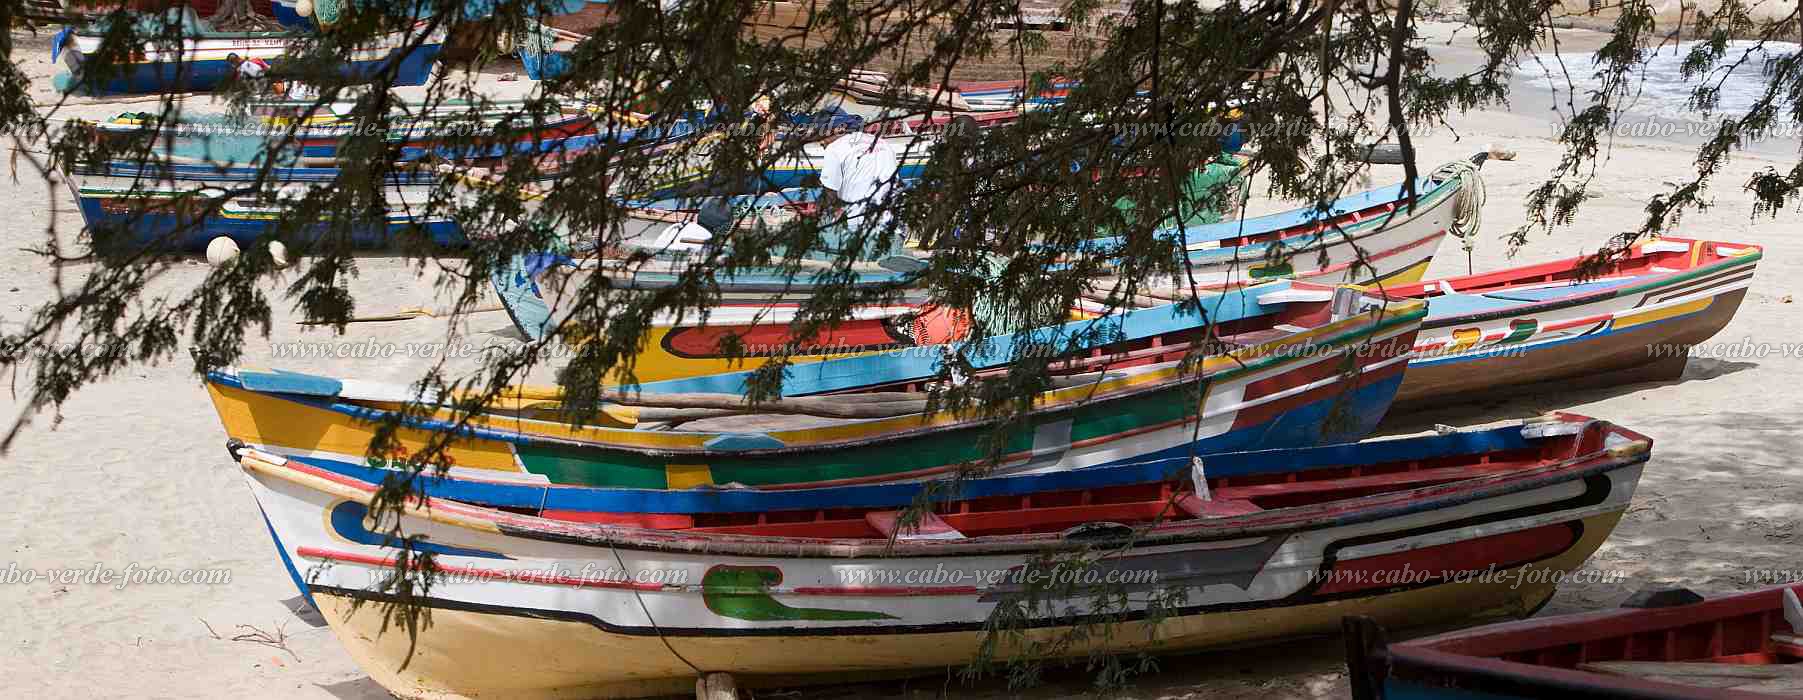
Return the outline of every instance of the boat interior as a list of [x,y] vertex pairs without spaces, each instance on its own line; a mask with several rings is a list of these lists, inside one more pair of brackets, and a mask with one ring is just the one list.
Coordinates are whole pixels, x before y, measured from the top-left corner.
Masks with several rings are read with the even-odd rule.
[[1738,691],[1792,697],[1803,695],[1803,609],[1794,587],[1784,587],[1706,600],[1684,590],[1667,590],[1660,594],[1682,594],[1700,602],[1674,601],[1680,604],[1520,622],[1493,629],[1447,635],[1442,639],[1426,640],[1419,646],[1437,651],[1495,659],[1534,666],[1566,669],[1698,688],[1699,697],[1712,696],[1701,689]]
[[[1191,460],[1177,459],[1092,470],[965,481],[953,497],[938,496],[928,511],[910,522],[904,514],[923,491],[919,484],[886,484],[835,489],[832,498],[812,499],[808,489],[740,492],[719,500],[678,491],[636,495],[637,512],[603,511],[622,492],[574,487],[493,486],[491,505],[533,502],[544,506],[503,509],[556,520],[703,533],[833,539],[906,540],[1059,533],[1069,536],[1257,514],[1287,508],[1358,504],[1358,500],[1469,480],[1510,475],[1559,464],[1594,459],[1633,439],[1619,428],[1580,417],[1560,416],[1526,424],[1297,450],[1221,454],[1202,459],[1207,495],[1197,494]],[[650,512],[673,505],[687,503],[692,512]],[[480,492],[460,492],[458,497],[481,505]],[[815,500],[832,503],[833,507],[809,507]],[[548,487],[548,496],[533,496]]]
[[1513,270],[1428,281],[1415,284],[1385,288],[1381,291],[1390,297],[1426,299],[1430,301],[1429,319],[1457,317],[1606,292],[1658,276],[1691,270],[1738,256],[1757,249],[1753,247],[1683,239],[1662,239],[1638,245],[1632,253],[1588,270],[1582,257]]

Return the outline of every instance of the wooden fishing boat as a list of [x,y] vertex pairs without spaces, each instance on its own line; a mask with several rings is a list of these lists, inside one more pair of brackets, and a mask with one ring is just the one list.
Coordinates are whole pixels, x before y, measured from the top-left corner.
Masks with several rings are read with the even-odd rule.
[[[204,142],[192,146],[220,159],[166,157],[148,162],[118,161],[72,167],[66,179],[86,225],[98,244],[134,249],[199,252],[213,239],[225,235],[244,247],[275,230],[277,223],[292,216],[292,201],[337,180],[340,171],[334,167],[275,167],[266,172],[260,166],[232,165],[238,155],[254,160],[264,154],[261,142],[248,145]],[[404,236],[418,236],[438,246],[459,247],[468,244],[462,227],[446,208],[431,207],[433,189],[438,188],[444,177],[435,170],[405,168],[391,172],[382,193],[388,204],[382,220],[360,221],[352,227],[352,245],[362,248],[386,248]],[[612,139],[624,132],[610,129],[605,133],[568,137],[549,150],[556,154],[586,147],[602,138]],[[679,210],[694,203],[636,199],[628,204],[643,209]],[[323,232],[330,229],[323,224],[307,230]],[[659,274],[647,271],[647,282]]]
[[990,81],[960,81],[954,85],[962,99],[974,110],[1029,110],[1061,104],[1071,88],[1077,86],[1074,81],[1056,80],[1045,90],[1030,96],[1026,95],[1026,81],[1014,79]]
[[[334,182],[339,172],[334,168],[272,168],[264,188],[247,188],[259,176],[261,168],[172,163],[143,167],[127,162],[111,162],[102,167],[72,169],[67,179],[96,249],[115,250],[203,251],[211,240],[224,235],[244,247],[275,230],[280,221],[292,216],[288,200],[302,198],[310,188]],[[424,214],[439,178],[436,173],[399,170],[390,173],[384,195],[390,204],[380,220],[360,221],[351,226],[352,245],[364,248],[384,248],[402,236],[421,236],[437,245],[455,247],[467,243],[460,226],[450,217]],[[323,222],[306,230],[321,236],[331,229]]]
[[1685,589],[1669,589],[1636,596],[1619,610],[1558,616],[1488,626],[1387,645],[1380,624],[1367,619],[1347,618],[1347,651],[1355,700],[1418,699],[1604,698],[1630,700],[1754,700],[1803,695],[1803,606],[1798,596],[1803,587],[1792,585],[1706,600]]
[[[1629,503],[1650,450],[1650,440],[1629,430],[1573,415],[1548,421],[1361,444],[1206,457],[1200,479],[1189,456],[1100,469],[973,481],[931,497],[932,515],[903,525],[898,510],[923,494],[921,484],[777,491],[716,490],[646,494],[643,504],[674,512],[614,520],[584,508],[617,508],[635,493],[423,479],[427,501],[408,504],[398,523],[434,559],[438,577],[418,601],[431,609],[433,622],[412,639],[397,627],[382,631],[380,611],[354,604],[395,600],[374,587],[393,572],[400,553],[364,524],[380,473],[356,475],[356,467],[233,447],[289,572],[364,670],[398,697],[646,696],[692,689],[699,673],[731,672],[741,686],[790,685],[858,673],[932,671],[972,660],[996,611],[1034,600],[1020,624],[1026,641],[1057,640],[1090,614],[1109,613],[1120,628],[1061,649],[1063,654],[1141,650],[1159,652],[1244,645],[1330,632],[1347,613],[1416,623],[1530,611],[1553,594],[1555,574],[1573,570],[1604,541]],[[1394,569],[1425,572],[1408,583],[1357,583]],[[542,500],[489,508],[461,499],[510,501],[531,491]],[[1002,637],[998,658],[1023,652],[1022,641]]]
[[[61,59],[67,71],[55,79],[59,91],[81,90],[103,93],[151,93],[213,90],[237,70],[227,60],[233,54],[246,60],[276,61],[284,56],[290,43],[302,36],[291,32],[217,32],[185,6],[162,14],[139,15],[140,36],[161,36],[167,25],[177,25],[183,38],[179,47],[152,41],[101,84],[83,84],[83,63],[100,48],[105,35],[104,21],[86,26],[61,29],[52,41],[52,62]],[[343,69],[348,75],[369,76],[393,66],[393,86],[424,85],[443,42],[436,34],[420,41],[415,33],[434,30],[424,21],[411,30],[384,35],[368,45],[345,52]]]
[[[1003,435],[984,415],[926,411],[930,383],[941,378],[946,348],[934,346],[819,362],[789,369],[780,400],[753,408],[743,399],[751,371],[642,383],[635,394],[612,393],[588,426],[572,428],[556,388],[520,388],[472,416],[441,407],[405,421],[397,436],[410,454],[460,424],[447,455],[457,466],[578,485],[684,488],[706,484],[739,484],[755,488],[928,478],[1000,454],[1000,473],[1058,471],[1185,453],[1312,445],[1364,436],[1381,418],[1400,379],[1424,305],[1280,282],[1203,299],[1199,311],[1172,305],[1034,331],[1019,337],[993,338],[967,352],[976,373],[1004,372],[1017,354],[1048,347],[1073,348],[1055,362],[1052,383]],[[380,421],[407,402],[438,403],[406,389],[289,373],[237,371],[209,376],[208,387],[229,436],[261,449],[290,454],[338,454],[361,460]],[[1181,361],[1198,341],[1208,343],[1200,363],[1185,369]],[[1205,318],[1213,321],[1218,339],[1204,338]],[[1118,334],[1101,344],[1093,330]]]
[[[1395,282],[1418,279],[1445,235],[1461,179],[1425,180],[1412,211],[1404,205],[1400,185],[1348,196],[1333,203],[1329,218],[1309,208],[1238,221],[1188,227],[1171,233],[1185,236],[1201,293],[1211,293],[1281,277],[1338,283]],[[793,343],[790,362],[805,362],[861,354],[889,347],[895,323],[869,319],[830,330],[816,338],[789,338],[785,296],[806,295],[812,291],[812,273],[746,272],[719,281],[728,305],[767,308],[767,312],[703,319],[694,316],[667,329],[640,353],[637,366],[652,371],[640,379],[663,379],[729,370],[739,363],[752,368],[763,365],[775,351],[733,359],[721,343],[731,335],[771,350]],[[552,266],[516,261],[514,268],[498,271],[493,286],[520,331],[535,339],[558,322],[556,309],[566,308],[565,293],[582,287],[581,275],[609,269],[603,258]],[[609,273],[615,286],[651,288],[674,283],[682,272],[681,261],[651,261],[628,270],[621,268]],[[908,270],[891,263],[859,266],[860,285],[904,285]],[[754,209],[810,200],[806,191],[793,191],[734,201],[735,208]],[[1104,299],[1082,299],[1076,314],[1088,317],[1108,310]],[[1263,258],[1273,246],[1295,251],[1279,264]],[[1182,299],[1188,292],[1171,288],[1147,305]],[[557,280],[543,282],[539,272],[547,268],[560,270]],[[1362,250],[1368,266],[1354,265]],[[1106,246],[1111,239],[1097,239],[1097,245]],[[934,343],[953,338],[938,334]]]
[[[297,0],[273,0],[268,14],[285,26],[303,28],[329,26],[335,22],[347,0],[311,0],[304,4]],[[560,0],[554,3],[542,2],[523,5],[522,9],[529,14],[535,14],[542,9],[548,10],[555,16],[582,12],[592,6],[605,6],[609,0]],[[405,12],[407,16],[429,17],[432,4],[424,2],[392,2],[377,4],[395,11]],[[467,0],[463,10],[466,19],[476,19],[492,15],[497,4],[491,0]]]
[[1397,402],[1404,405],[1426,405],[1451,399],[1466,400],[1541,382],[1558,381],[1563,388],[1678,379],[1692,346],[1713,336],[1732,319],[1752,279],[1763,248],[1752,245],[1664,237],[1640,244],[1586,276],[1582,257],[1501,271],[1400,286],[1383,286],[1385,295],[1429,301],[1430,310]]
[[[263,119],[238,119],[222,114],[189,115],[174,123],[157,123],[151,114],[132,112],[87,125],[99,139],[119,142],[153,131],[157,152],[171,157],[223,165],[249,165],[267,159],[273,143],[282,142],[278,163],[332,166],[343,138],[361,128],[354,120],[328,115],[298,125]],[[397,123],[383,135],[391,161],[411,161],[429,156],[458,161],[497,159],[517,154],[546,153],[588,147],[589,143],[575,138],[597,134],[597,119],[592,113],[563,114],[531,127],[528,114],[503,108],[474,115],[460,114],[447,119],[434,119],[430,115]],[[636,126],[602,128],[611,136],[632,137]],[[472,139],[499,141],[500,129],[508,129],[507,141],[488,144],[471,144]]]
[[[1169,234],[1181,237],[1194,271],[1194,286],[1187,280],[1147,280],[1142,287],[1168,294],[1184,294],[1190,289],[1221,290],[1273,279],[1296,279],[1325,284],[1368,284],[1389,286],[1419,281],[1453,222],[1458,198],[1463,188],[1477,177],[1475,172],[1460,174],[1443,170],[1419,180],[1412,204],[1402,183],[1342,197],[1326,206],[1327,214],[1312,206],[1252,218],[1186,226]],[[1098,246],[1115,243],[1118,239],[1097,239]]]

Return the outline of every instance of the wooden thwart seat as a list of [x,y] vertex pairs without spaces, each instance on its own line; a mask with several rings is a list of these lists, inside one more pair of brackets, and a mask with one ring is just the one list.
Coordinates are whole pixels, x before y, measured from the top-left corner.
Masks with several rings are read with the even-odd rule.
[[867,512],[864,517],[866,523],[886,537],[891,537],[897,540],[947,540],[964,539],[965,535],[946,522],[937,514],[929,511],[921,515],[918,523],[903,530],[900,511]]
[[1204,500],[1194,493],[1189,493],[1180,497],[1176,503],[1178,509],[1196,518],[1206,518],[1227,517],[1259,512],[1263,509],[1250,501],[1242,499],[1224,499]]

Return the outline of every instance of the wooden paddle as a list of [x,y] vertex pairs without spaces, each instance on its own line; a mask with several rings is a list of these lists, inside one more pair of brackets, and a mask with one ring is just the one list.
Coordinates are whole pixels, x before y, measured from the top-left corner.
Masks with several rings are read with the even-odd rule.
[[[423,318],[447,318],[453,315],[455,309],[444,307],[439,308],[417,307],[408,307],[388,313],[353,317],[344,321],[348,323],[381,322],[408,320]],[[464,310],[465,314],[482,313],[505,310],[500,304],[494,304]],[[328,321],[301,321],[298,325],[329,325]]]
[[[432,166],[434,170],[456,182],[484,189],[514,189],[523,201],[541,201],[549,196],[549,192],[529,184],[508,185],[497,175],[487,169],[468,166],[459,166],[448,163],[437,163]],[[628,217],[670,223],[682,223],[688,220],[687,214],[653,208],[621,207],[621,211]]]

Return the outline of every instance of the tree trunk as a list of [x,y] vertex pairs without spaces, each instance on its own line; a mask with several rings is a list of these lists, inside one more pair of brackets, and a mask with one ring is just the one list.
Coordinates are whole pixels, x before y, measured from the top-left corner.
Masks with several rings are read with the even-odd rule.
[[257,13],[250,0],[219,0],[216,10],[209,20],[214,29],[221,31],[270,31],[275,29],[275,23]]

